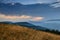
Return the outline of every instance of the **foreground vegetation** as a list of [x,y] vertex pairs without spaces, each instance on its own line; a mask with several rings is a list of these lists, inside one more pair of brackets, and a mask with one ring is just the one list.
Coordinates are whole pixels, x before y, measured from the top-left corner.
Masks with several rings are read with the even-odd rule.
[[9,24],[0,24],[0,40],[60,40],[60,35],[52,34],[47,32],[34,30],[32,29],[20,26]]

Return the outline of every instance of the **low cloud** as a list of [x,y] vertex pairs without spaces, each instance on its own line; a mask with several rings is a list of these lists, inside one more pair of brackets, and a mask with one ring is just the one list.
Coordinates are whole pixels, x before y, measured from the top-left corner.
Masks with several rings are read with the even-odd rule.
[[50,21],[60,21],[60,19],[50,19],[52,20],[47,20]]
[[56,8],[60,7],[60,3],[58,3],[50,5],[55,8]]
[[12,16],[8,15],[0,14],[0,18],[1,20],[0,21],[15,21],[13,22],[20,21],[31,21],[29,20],[36,21],[40,21],[44,18],[42,17],[37,17],[25,15],[17,16]]
[[35,21],[39,21],[45,18],[41,17],[35,17],[31,20]]
[[[37,3],[44,4],[50,4],[52,5],[51,6],[55,8],[60,7],[60,0],[0,0],[0,2],[5,3],[11,3],[11,5],[15,5],[13,4],[16,3],[26,4],[24,5],[29,4],[33,4]],[[59,2],[57,3],[54,2]],[[56,3],[54,4],[51,3]]]
[[60,0],[58,0],[53,4],[50,5],[55,8],[56,8],[60,7]]
[[36,0],[40,3],[45,3],[50,4],[56,2],[58,0]]

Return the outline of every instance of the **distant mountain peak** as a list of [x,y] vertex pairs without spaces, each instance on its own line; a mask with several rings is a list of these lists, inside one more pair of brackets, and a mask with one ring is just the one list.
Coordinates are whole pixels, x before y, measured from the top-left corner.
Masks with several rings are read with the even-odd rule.
[[36,26],[28,22],[17,22],[14,24],[18,24],[28,26]]

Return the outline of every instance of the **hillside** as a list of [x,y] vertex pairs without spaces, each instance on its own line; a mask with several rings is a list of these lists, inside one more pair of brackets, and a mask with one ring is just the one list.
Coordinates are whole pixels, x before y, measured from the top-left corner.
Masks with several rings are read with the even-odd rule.
[[41,31],[39,31],[28,28],[16,25],[8,24],[0,24],[0,40],[60,40],[60,36],[58,35],[53,34]]

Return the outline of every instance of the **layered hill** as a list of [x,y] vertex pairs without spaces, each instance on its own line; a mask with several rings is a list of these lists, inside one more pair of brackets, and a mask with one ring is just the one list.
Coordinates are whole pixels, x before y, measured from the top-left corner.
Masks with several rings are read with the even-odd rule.
[[30,28],[20,26],[11,24],[0,24],[0,40],[60,40],[60,36],[58,35],[53,34],[46,32],[34,30]]

